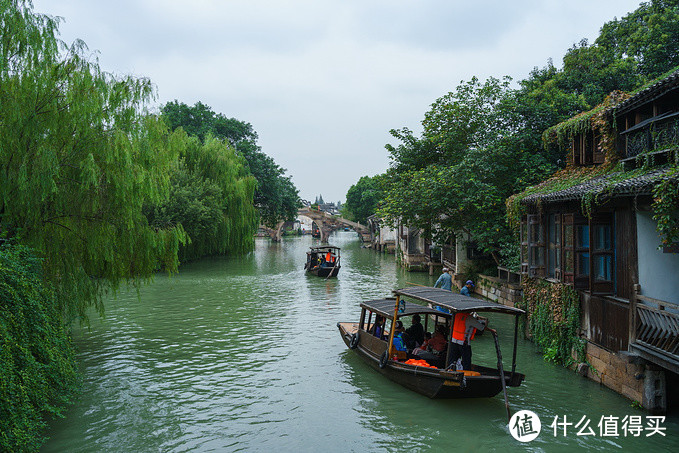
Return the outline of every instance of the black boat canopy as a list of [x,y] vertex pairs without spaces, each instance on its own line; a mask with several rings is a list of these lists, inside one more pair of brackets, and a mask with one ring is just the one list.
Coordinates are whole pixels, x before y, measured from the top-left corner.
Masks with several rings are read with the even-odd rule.
[[320,246],[310,247],[310,252],[307,253],[320,252],[324,252],[331,251],[340,250],[340,247],[329,245],[325,245],[327,246]]
[[[393,319],[393,316],[395,308],[395,298],[388,298],[384,299],[372,300],[360,303],[360,306],[378,314],[387,319]],[[434,315],[450,318],[452,315],[428,307],[413,303],[405,303],[405,309],[403,312],[399,312],[399,317],[408,316],[415,314]]]
[[[505,313],[515,315],[525,314],[524,310],[513,307],[503,305],[495,302],[478,299],[438,288],[428,287],[409,287],[396,290],[392,292],[398,296],[407,296],[428,303],[446,308],[454,312],[480,312],[484,311]],[[438,313],[442,313],[435,310]]]

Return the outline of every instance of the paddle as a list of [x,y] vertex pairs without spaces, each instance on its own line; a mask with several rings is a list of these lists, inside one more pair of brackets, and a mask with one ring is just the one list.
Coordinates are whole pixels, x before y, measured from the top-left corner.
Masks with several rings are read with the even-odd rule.
[[486,330],[490,331],[494,338],[497,353],[498,361],[498,368],[500,375],[506,408],[507,412],[508,424],[511,418],[511,417],[507,394],[505,379],[502,361],[502,357],[500,349],[499,342],[496,330],[490,328],[486,328]]
[[338,262],[339,262],[339,258],[337,258],[333,264],[333,266],[330,272],[326,278],[326,280],[332,276],[336,267]]

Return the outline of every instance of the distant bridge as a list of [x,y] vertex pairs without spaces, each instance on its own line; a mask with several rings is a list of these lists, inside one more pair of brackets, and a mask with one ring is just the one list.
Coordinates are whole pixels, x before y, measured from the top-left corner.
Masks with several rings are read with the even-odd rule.
[[[310,218],[320,233],[321,243],[327,243],[329,235],[334,231],[342,227],[348,227],[356,231],[363,242],[370,242],[371,238],[371,234],[368,227],[341,217],[333,216],[321,211],[309,208],[303,208],[298,210],[298,216],[304,216]],[[282,229],[285,222],[281,220],[275,229],[266,228],[272,240],[276,242],[280,241],[282,236]]]

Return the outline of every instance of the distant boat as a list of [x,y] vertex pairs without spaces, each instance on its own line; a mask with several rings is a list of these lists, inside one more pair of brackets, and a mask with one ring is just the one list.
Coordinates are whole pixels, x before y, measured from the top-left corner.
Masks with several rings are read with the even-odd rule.
[[335,246],[321,246],[311,247],[307,254],[307,259],[304,268],[306,271],[317,276],[329,278],[332,277],[337,277],[340,269],[340,248]]
[[[526,376],[515,371],[518,328],[518,317],[524,310],[462,295],[438,288],[414,287],[392,291],[397,297],[366,301],[360,304],[361,312],[359,322],[339,322],[337,326],[344,342],[373,368],[391,380],[409,389],[432,398],[468,398],[493,397],[503,390],[506,404],[506,387],[518,387]],[[391,327],[398,320],[418,314],[425,322],[424,327],[427,331],[430,320],[435,324],[447,326],[448,350],[450,352],[454,317],[458,313],[485,312],[505,313],[516,317],[511,371],[503,371],[500,348],[495,329],[486,328],[494,336],[499,367],[493,368],[472,364],[470,370],[456,370],[455,363],[451,363],[451,356],[445,353],[430,362],[407,351],[398,351],[392,347]],[[381,328],[388,330],[378,337],[374,335],[372,329],[378,317],[386,321]],[[412,300],[448,309],[448,313],[410,301]],[[406,304],[404,296],[409,298]]]

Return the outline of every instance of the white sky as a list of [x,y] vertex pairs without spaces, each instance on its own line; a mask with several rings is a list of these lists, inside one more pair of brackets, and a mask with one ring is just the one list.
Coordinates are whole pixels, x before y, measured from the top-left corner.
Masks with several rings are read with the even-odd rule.
[[118,75],[148,76],[158,89],[157,105],[176,99],[192,106],[198,100],[212,107],[213,111],[251,123],[258,133],[261,149],[289,172],[303,199],[313,200],[321,194],[326,202],[344,201],[348,189],[362,176],[383,173],[390,163],[385,143],[396,143],[389,134],[389,129],[407,127],[419,133],[425,112],[434,101],[475,75],[480,78],[509,76],[521,81],[535,66],[543,67],[551,57],[558,68],[567,49],[584,37],[594,41],[603,23],[633,11],[641,2],[637,0],[294,0],[34,0],[35,11],[65,18],[60,28],[62,40],[82,39],[92,51],[98,51],[101,68]]

